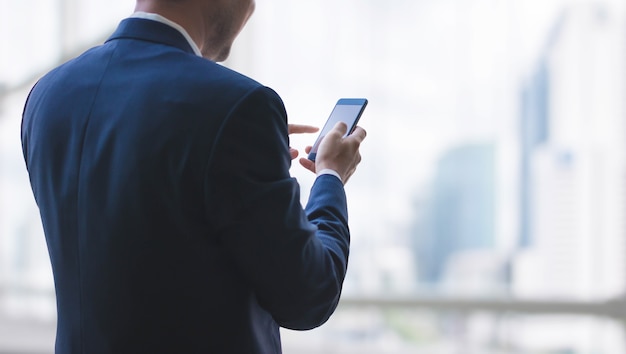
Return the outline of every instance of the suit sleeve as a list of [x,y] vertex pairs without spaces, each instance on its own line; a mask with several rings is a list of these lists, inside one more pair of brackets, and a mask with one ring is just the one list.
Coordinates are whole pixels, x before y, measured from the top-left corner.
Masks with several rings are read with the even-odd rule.
[[299,184],[288,174],[291,161],[288,148],[288,134],[284,106],[276,93],[268,88],[260,87],[247,94],[232,111],[222,127],[209,164],[206,181],[206,202],[208,220],[218,232],[220,240],[252,287],[260,305],[270,313],[279,325],[293,329],[310,329],[323,324],[331,315],[338,303],[347,265],[349,246],[346,199],[342,183],[335,176],[321,176],[315,181],[305,213],[300,203]]

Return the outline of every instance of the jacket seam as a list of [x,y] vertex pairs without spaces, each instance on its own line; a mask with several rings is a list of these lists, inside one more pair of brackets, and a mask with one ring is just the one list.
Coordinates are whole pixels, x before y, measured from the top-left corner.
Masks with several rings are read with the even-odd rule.
[[90,123],[95,103],[98,96],[105,76],[109,68],[110,62],[112,57],[118,48],[115,45],[110,54],[97,86],[90,104],[90,106],[86,121],[82,133],[82,141],[80,145],[79,156],[79,163],[77,175],[76,198],[76,229],[77,233],[76,248],[76,257],[78,265],[77,269],[78,273],[79,293],[79,315],[80,327],[79,331],[80,335],[80,352],[85,354],[84,325],[83,291],[82,270],[82,266],[80,250],[81,236],[80,218],[78,216],[81,209],[80,207],[81,201],[80,193],[81,189],[81,173],[83,168],[84,148],[85,147],[87,131]]

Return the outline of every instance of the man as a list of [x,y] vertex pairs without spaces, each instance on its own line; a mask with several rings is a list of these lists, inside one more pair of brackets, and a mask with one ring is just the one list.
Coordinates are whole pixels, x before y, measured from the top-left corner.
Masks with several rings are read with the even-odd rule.
[[25,106],[22,129],[23,149],[33,191],[41,214],[54,273],[58,313],[56,353],[281,353],[279,326],[295,329],[310,329],[325,323],[336,307],[346,271],[349,243],[344,185],[360,161],[359,146],[366,133],[360,128],[344,139],[345,125],[339,124],[322,142],[315,163],[302,158],[301,165],[318,174],[304,212],[299,202],[299,184],[289,176],[290,162],[298,153],[288,147],[288,132],[311,132],[310,126],[287,126],[284,106],[276,93],[254,81],[215,63],[227,59],[232,43],[254,10],[254,0],[139,0],[133,17],[124,20],[106,43],[51,71],[35,85]]

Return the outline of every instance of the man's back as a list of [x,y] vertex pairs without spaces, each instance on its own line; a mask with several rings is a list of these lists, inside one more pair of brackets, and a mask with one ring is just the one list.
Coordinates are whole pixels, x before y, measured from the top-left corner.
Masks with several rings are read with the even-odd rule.
[[[277,95],[254,81],[194,55],[177,31],[154,21],[131,19],[125,20],[111,40],[48,74],[33,89],[23,116],[23,146],[35,197],[40,208],[55,277],[58,307],[57,351],[77,353],[204,352],[280,352],[278,324],[295,328],[311,328],[324,322],[336,306],[347,259],[348,236],[343,191],[330,176],[321,182],[323,189],[333,188],[332,196],[321,194],[319,209],[324,213],[319,222],[344,234],[322,246],[299,204],[298,185],[288,175],[289,161],[285,111]],[[292,256],[289,248],[309,251]]]

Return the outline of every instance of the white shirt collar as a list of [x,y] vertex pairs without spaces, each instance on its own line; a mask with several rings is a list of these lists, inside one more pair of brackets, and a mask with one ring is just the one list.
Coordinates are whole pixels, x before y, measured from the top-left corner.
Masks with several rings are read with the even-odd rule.
[[195,54],[202,57],[202,53],[197,45],[192,39],[188,33],[183,27],[176,23],[158,14],[153,13],[141,12],[135,12],[129,17],[134,18],[138,18],[151,20],[163,23],[179,31],[185,38],[189,43]]

